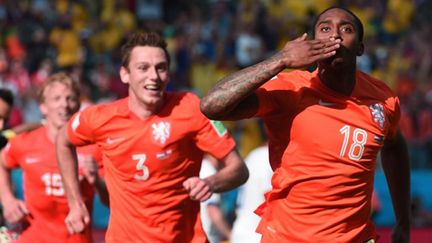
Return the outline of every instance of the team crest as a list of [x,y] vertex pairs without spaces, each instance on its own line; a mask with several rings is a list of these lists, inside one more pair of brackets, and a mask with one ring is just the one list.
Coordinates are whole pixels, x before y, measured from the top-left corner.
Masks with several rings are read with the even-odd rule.
[[370,105],[369,107],[371,111],[371,112],[374,122],[376,122],[382,130],[384,128],[385,118],[384,113],[384,109],[382,104],[375,103],[377,104]]
[[152,133],[153,137],[153,140],[160,143],[161,144],[165,144],[168,139],[170,135],[170,128],[171,126],[169,122],[158,122],[160,123],[156,123],[152,124],[152,129],[153,129]]

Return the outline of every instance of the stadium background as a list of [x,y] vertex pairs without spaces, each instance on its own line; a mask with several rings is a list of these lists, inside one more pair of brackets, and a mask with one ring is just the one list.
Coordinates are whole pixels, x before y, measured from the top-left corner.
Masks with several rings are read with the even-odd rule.
[[[172,77],[169,90],[190,90],[201,96],[221,77],[238,69],[258,62],[283,47],[284,43],[310,30],[313,17],[328,6],[336,5],[348,7],[362,19],[365,28],[366,53],[358,59],[358,68],[387,82],[400,97],[402,105],[401,129],[407,139],[412,163],[412,185],[414,237],[418,237],[414,242],[428,242],[432,233],[432,66],[431,22],[427,19],[432,15],[432,0],[426,0],[255,0],[123,0],[75,0],[28,0],[18,1],[0,0],[0,86],[10,88],[18,99],[9,126],[41,119],[37,103],[37,88],[52,71],[63,70],[68,72],[80,83],[84,95],[83,106],[110,101],[127,95],[127,87],[120,82],[117,73],[120,65],[119,44],[134,30],[152,30],[160,32],[167,39],[172,62]],[[389,229],[394,223],[390,198],[382,171],[378,166],[375,180],[376,206],[373,218],[382,235],[383,243],[388,241]],[[243,156],[265,141],[259,120],[244,121],[225,123],[238,143]],[[96,201],[94,226],[102,232],[106,226],[109,210]],[[233,220],[236,191],[223,194],[223,208],[228,219]],[[15,171],[14,178],[19,183],[20,171]],[[17,186],[17,194],[22,195],[21,188]]]

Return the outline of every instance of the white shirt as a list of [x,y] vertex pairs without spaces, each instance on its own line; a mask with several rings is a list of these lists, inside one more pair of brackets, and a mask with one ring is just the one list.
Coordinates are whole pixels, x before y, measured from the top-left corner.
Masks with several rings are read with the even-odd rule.
[[[210,242],[211,243],[215,243],[220,241],[219,238],[219,234],[218,236],[217,230],[212,227],[212,223],[208,215],[207,210],[207,206],[210,204],[214,204],[219,205],[220,203],[220,194],[218,193],[213,193],[213,194],[209,199],[204,202],[202,202],[200,208],[201,212],[200,212],[202,224],[205,232]],[[208,160],[204,159],[202,162],[202,164],[199,176],[200,178],[204,178],[212,175],[216,173],[217,171],[213,165]]]
[[250,152],[250,153],[245,160],[247,166],[249,170],[249,179],[240,189],[238,197],[238,206],[236,212],[237,216],[233,226],[231,239],[230,243],[242,243],[246,242],[251,243],[255,242],[259,243],[261,239],[261,235],[255,232],[256,228],[261,218],[253,212],[258,206],[264,202],[264,193],[271,190],[271,178],[273,174],[269,161],[268,148],[267,146],[262,146],[257,148]]

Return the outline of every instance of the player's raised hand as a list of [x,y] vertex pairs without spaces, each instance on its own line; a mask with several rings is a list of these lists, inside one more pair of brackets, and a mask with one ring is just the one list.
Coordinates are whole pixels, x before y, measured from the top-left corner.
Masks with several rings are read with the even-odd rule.
[[89,223],[90,221],[90,217],[87,209],[84,204],[79,206],[76,206],[70,207],[70,210],[65,220],[65,223],[70,234],[73,234],[82,232]]
[[325,39],[319,39],[311,40],[307,39],[307,34],[303,34],[303,35],[294,40],[290,41],[286,43],[283,49],[274,56],[285,64],[286,68],[300,68],[308,66],[316,62],[330,57],[336,54],[336,50],[340,47],[341,40],[333,38]]
[[19,223],[22,220],[29,214],[29,212],[24,202],[23,201],[16,198],[9,198],[11,199],[4,200],[2,204],[3,204],[3,212],[4,216],[8,223],[13,224]]
[[213,193],[213,191],[209,182],[205,180],[198,177],[192,177],[187,179],[187,180],[183,182],[183,186],[189,193],[190,198],[194,200],[197,200],[202,202],[205,201],[211,197]]

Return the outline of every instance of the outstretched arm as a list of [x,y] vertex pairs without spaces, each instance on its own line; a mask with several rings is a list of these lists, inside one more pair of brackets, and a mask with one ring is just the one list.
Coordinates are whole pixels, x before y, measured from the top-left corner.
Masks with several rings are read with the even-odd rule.
[[383,169],[385,173],[389,188],[393,204],[396,220],[396,225],[393,232],[392,239],[392,243],[409,242],[410,236],[410,209],[411,205],[410,194],[410,166],[407,148],[404,138],[399,131],[393,140],[386,142],[381,152]]
[[318,61],[333,56],[340,45],[340,39],[316,40],[307,40],[307,35],[305,34],[300,37],[292,41],[288,42],[282,50],[266,60],[257,64],[234,73],[224,78],[217,83],[201,101],[201,110],[208,118],[216,120],[233,120],[245,118],[252,116],[257,111],[258,105],[258,101],[254,94],[255,90],[283,70],[287,68],[299,68],[308,66]]
[[208,177],[202,179],[198,177],[193,177],[186,180],[183,185],[189,192],[190,197],[195,200],[204,201],[211,197],[214,192],[222,192],[230,190],[235,188],[241,185],[246,182],[249,176],[248,170],[244,162],[236,150],[232,150],[223,158],[219,160],[221,169],[216,173]]
[[74,234],[83,231],[85,227],[90,221],[89,213],[80,194],[78,175],[78,166],[75,146],[72,145],[67,137],[66,126],[64,126],[58,133],[56,141],[56,147],[57,159],[60,171],[63,181],[63,185],[67,196],[69,207],[69,213],[65,220],[69,233]]

